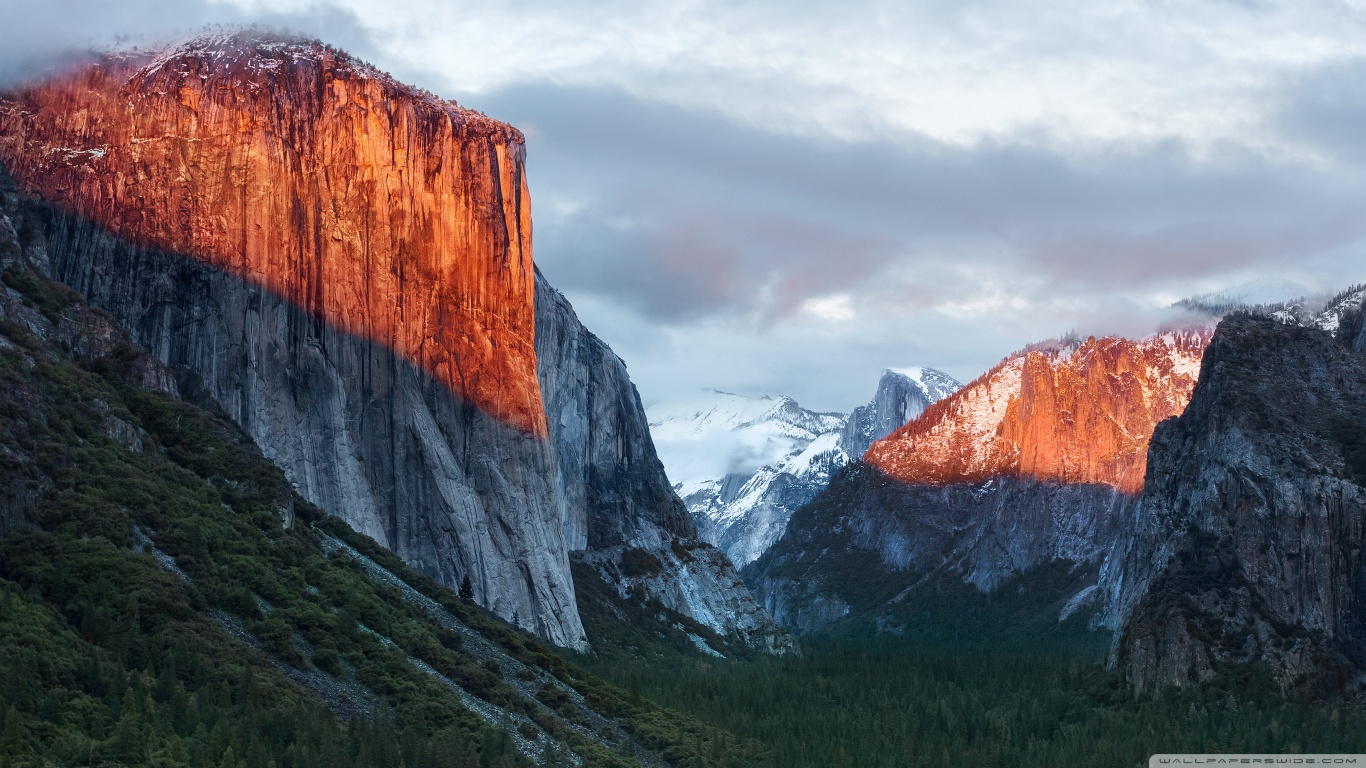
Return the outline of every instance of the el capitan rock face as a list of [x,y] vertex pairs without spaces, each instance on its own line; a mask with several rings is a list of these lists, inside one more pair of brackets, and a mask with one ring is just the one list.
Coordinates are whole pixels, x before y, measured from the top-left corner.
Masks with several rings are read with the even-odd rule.
[[429,575],[453,587],[469,574],[480,603],[560,645],[582,646],[585,640],[575,602],[537,373],[533,269],[521,136],[504,125],[402,86],[354,60],[315,43],[254,33],[202,36],[153,56],[114,54],[68,76],[0,96],[0,161],[39,212],[32,261],[114,315],[155,357],[181,374],[183,393],[201,391],[244,427],[305,497],[379,541]]
[[1134,495],[1142,489],[1148,443],[1155,425],[1183,411],[1198,377],[1201,355],[1209,339],[1209,330],[1168,332],[1139,341],[1113,337],[1038,345],[1008,359],[952,395],[930,406],[920,417],[870,447],[864,460],[886,475],[905,482],[930,485],[984,482],[995,477],[1021,477],[1070,484],[1100,484]]
[[201,37],[154,55],[113,54],[65,78],[12,92],[0,99],[0,158],[21,188],[131,244],[188,256],[265,289],[334,328],[380,344],[448,387],[458,396],[510,426],[544,437],[546,430],[536,375],[530,206],[523,170],[523,137],[512,127],[406,87],[354,59],[322,45],[266,35],[226,34]]

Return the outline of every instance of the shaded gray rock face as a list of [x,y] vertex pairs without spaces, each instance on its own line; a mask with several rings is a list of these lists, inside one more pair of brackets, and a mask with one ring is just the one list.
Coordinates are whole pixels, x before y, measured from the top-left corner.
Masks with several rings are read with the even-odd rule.
[[[862,455],[870,445],[916,417],[931,403],[958,389],[960,384],[947,375],[929,368],[912,368],[899,371],[885,370],[870,404],[857,408],[851,416],[807,411],[790,398],[748,398],[714,391],[711,402],[656,407],[651,413],[652,425],[665,449],[686,460],[688,450],[704,449],[736,457],[728,463],[727,474],[701,475],[686,461],[672,462],[670,471],[703,539],[721,548],[741,568],[754,561],[782,536],[794,511],[817,496],[839,468]],[[765,446],[757,458],[754,454],[756,445]]]
[[653,444],[641,401],[622,360],[603,342],[580,323],[567,299],[547,283],[538,270],[536,274],[536,348],[539,378],[557,464],[555,476],[566,542],[571,551],[626,545],[656,548],[666,546],[673,537],[696,538],[696,530],[685,506],[671,488]]
[[1233,664],[1261,666],[1287,692],[1352,694],[1360,691],[1360,671],[1366,664],[1366,489],[1366,359],[1360,354],[1360,314],[1341,326],[1338,342],[1321,330],[1290,326],[1264,318],[1238,314],[1222,321],[1204,358],[1200,380],[1186,413],[1159,426],[1151,443],[1145,489],[1128,538],[1120,542],[1103,586],[1111,593],[1119,626],[1112,657],[1140,693],[1209,680]]
[[112,315],[157,359],[178,373],[182,392],[212,401],[247,431],[270,459],[280,465],[302,496],[385,545],[427,575],[455,589],[468,574],[480,602],[499,615],[560,645],[583,648],[586,642],[574,597],[551,446],[545,441],[503,425],[377,344],[336,330],[271,293],[185,257],[128,245],[84,221],[51,208],[43,210],[42,254],[33,261]]
[[724,553],[700,541],[689,511],[671,488],[653,444],[644,409],[621,359],[580,323],[567,299],[536,273],[536,347],[539,375],[556,461],[555,478],[561,504],[559,512],[569,547],[624,599],[630,594],[658,600],[666,607],[752,647],[778,654],[796,647],[759,606]]
[[[1011,579],[1046,564],[1064,562],[1094,572],[1107,555],[1121,523],[1131,512],[1135,499],[1102,485],[1068,485],[1002,477],[981,485],[924,486],[901,483],[858,461],[842,470],[823,493],[794,516],[784,537],[743,573],[765,607],[783,626],[800,633],[820,630],[852,613],[870,617],[905,599],[910,589],[886,592],[873,584],[878,581],[908,585],[948,574],[989,593]],[[1089,607],[1096,580],[1092,578],[1058,599],[1071,602],[1068,613]]]
[[794,511],[810,501],[826,486],[832,473],[848,460],[837,448],[817,456],[804,469],[809,470],[796,475],[780,467],[764,466],[751,475],[737,474],[728,475],[717,488],[705,488],[689,496],[687,500],[704,538],[722,549],[738,566],[743,567],[756,559],[782,536]]
[[842,448],[851,459],[861,458],[871,445],[920,415],[929,405],[961,388],[961,383],[935,369],[916,368],[905,371],[884,370],[873,399],[868,405],[855,408],[848,419],[840,441]]

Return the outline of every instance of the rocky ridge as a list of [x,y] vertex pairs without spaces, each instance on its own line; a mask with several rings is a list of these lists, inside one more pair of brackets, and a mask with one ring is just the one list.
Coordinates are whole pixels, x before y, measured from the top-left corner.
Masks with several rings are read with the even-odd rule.
[[[1154,424],[1183,410],[1194,386],[1209,330],[1170,331],[1142,340],[1115,338],[1066,339],[1035,345],[1012,356],[976,380],[928,407],[921,415],[870,447],[862,462],[849,467],[792,520],[783,539],[743,572],[761,601],[784,626],[801,631],[819,630],[852,614],[888,622],[902,601],[914,599],[915,586],[948,577],[986,594],[1046,566],[1062,564],[1076,576],[1062,582],[1050,608],[1055,621],[1079,615],[1103,625],[1106,592],[1098,588],[1100,575],[1141,491],[1148,439]],[[892,593],[869,588],[864,579],[902,585]]]
[[223,408],[287,474],[304,497],[389,547],[428,576],[452,587],[469,575],[478,599],[490,609],[560,645],[584,646],[563,535],[534,353],[534,282],[521,136],[513,129],[408,88],[322,44],[253,31],[195,37],[157,53],[111,54],[71,74],[0,97],[0,159],[25,195],[43,206],[34,263],[112,314],[160,361],[181,374],[183,392]]
[[1360,303],[1330,312],[1337,339],[1311,322],[1309,329],[1250,314],[1234,315],[1223,321],[1207,352],[1199,385],[1185,414],[1160,426],[1154,436],[1146,487],[1133,519],[1132,535],[1121,541],[1102,586],[1110,592],[1119,627],[1112,657],[1140,693],[1207,681],[1236,666],[1262,668],[1284,692],[1359,694],[1366,660],[1365,564],[1361,560],[1366,517],[1366,449],[1361,437],[1366,418],[1366,360],[1362,356]]
[[937,485],[984,482],[995,477],[1016,476],[1069,484],[1104,484],[1133,495],[1141,490],[1149,438],[1156,423],[1182,412],[1198,377],[1201,353],[1211,334],[1206,328],[1166,332],[1140,341],[1113,337],[1064,340],[1035,346],[1011,357],[870,448],[864,459],[888,475],[904,482]]
[[[693,526],[665,481],[622,361],[580,325],[566,302],[535,274],[522,135],[513,128],[410,87],[322,43],[253,30],[200,34],[158,51],[112,52],[77,70],[0,95],[0,160],[13,205],[25,208],[27,261],[108,311],[170,372],[185,396],[228,413],[283,470],[302,496],[384,544],[427,576],[454,588],[468,576],[477,600],[495,613],[562,646],[586,648],[569,562],[570,551],[644,545],[666,552],[676,537],[692,542]],[[753,600],[742,587],[714,597],[753,614]],[[721,571],[706,577],[713,586],[728,582]]]
[[684,499],[704,539],[721,548],[739,568],[755,560],[782,535],[793,512],[816,496],[840,467],[862,455],[870,443],[915,417],[930,403],[957,388],[957,382],[941,372],[925,368],[884,371],[873,399],[847,416],[809,411],[790,398],[752,398],[715,391],[694,402],[657,406],[651,409],[651,429],[664,455],[675,489]]
[[643,406],[622,360],[580,323],[570,303],[538,273],[536,345],[550,434],[557,461],[556,478],[566,539],[574,558],[584,563],[621,598],[655,602],[727,638],[757,649],[779,653],[793,649],[792,641],[757,604],[733,566],[721,552],[699,540],[690,513],[670,486],[655,450]]

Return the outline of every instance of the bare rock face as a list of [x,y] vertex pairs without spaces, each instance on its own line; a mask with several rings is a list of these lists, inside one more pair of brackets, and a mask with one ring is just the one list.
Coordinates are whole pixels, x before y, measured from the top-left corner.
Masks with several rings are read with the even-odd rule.
[[1343,326],[1337,341],[1324,331],[1281,324],[1270,319],[1237,314],[1223,321],[1206,352],[1200,382],[1184,415],[1160,425],[1153,439],[1145,490],[1135,516],[1132,539],[1124,542],[1108,586],[1115,594],[1120,627],[1112,657],[1140,693],[1207,680],[1234,664],[1261,667],[1286,692],[1351,694],[1360,691],[1359,672],[1366,667],[1366,447],[1366,362],[1357,350],[1359,318]]
[[1156,423],[1182,412],[1194,387],[1208,330],[1170,332],[1139,341],[1113,337],[1039,345],[1011,357],[960,390],[931,406],[921,416],[870,447],[864,459],[895,479],[922,484],[980,483],[995,477],[1014,476],[1069,483],[1104,484],[1134,495],[1142,489],[1148,441]]
[[775,654],[794,649],[793,642],[757,604],[724,553],[698,540],[694,523],[684,504],[670,486],[652,440],[645,412],[624,364],[607,345],[582,326],[568,301],[537,273],[536,346],[550,435],[557,459],[556,479],[566,540],[572,551],[623,598],[633,595],[652,600],[717,632],[751,647]]
[[1060,585],[1055,615],[1061,620],[1083,611],[1093,625],[1112,627],[1116,617],[1098,580],[1107,572],[1115,542],[1122,539],[1142,485],[1149,438],[1156,423],[1183,411],[1193,390],[1210,331],[1196,328],[1135,340],[1114,337],[1064,340],[1036,345],[1013,355],[976,380],[926,407],[920,415],[869,447],[861,464],[851,465],[790,522],[785,537],[743,573],[765,606],[786,628],[810,632],[852,614],[878,617],[909,596],[910,586],[887,594],[870,583],[923,583],[949,575],[987,593],[1043,567],[1061,564],[1080,575]]
[[537,374],[529,202],[523,172],[523,137],[512,128],[412,89],[323,45],[256,33],[203,36],[153,55],[111,55],[65,77],[0,96],[0,159],[22,191],[45,206],[42,261],[53,275],[114,315],[157,359],[181,373],[184,392],[201,391],[241,424],[305,497],[381,542],[429,575],[452,587],[469,575],[480,603],[560,645],[583,646],[560,515],[562,508]]
[[959,390],[963,385],[946,374],[930,368],[918,367],[902,370],[884,370],[873,398],[867,405],[855,408],[850,415],[839,443],[846,455],[854,459],[862,457],[872,445],[918,417],[931,405]]
[[656,454],[640,398],[620,357],[580,323],[568,300],[536,272],[536,349],[550,435],[557,459],[556,481],[560,494],[566,541],[571,551],[623,545],[664,548],[673,537],[696,538],[696,530],[684,504],[669,486],[663,466]]
[[1135,498],[1102,484],[1069,484],[1012,477],[997,478],[982,484],[914,485],[890,477],[865,462],[848,465],[815,500],[795,514],[784,537],[743,573],[764,606],[784,626],[798,632],[819,631],[853,613],[873,618],[906,599],[901,587],[943,576],[963,580],[984,594],[1043,565],[1061,561],[1090,574],[1058,598],[1078,602],[1060,607],[1059,614],[1095,607],[1086,601],[1094,594],[1095,574],[1110,549],[1122,521],[1131,514]]

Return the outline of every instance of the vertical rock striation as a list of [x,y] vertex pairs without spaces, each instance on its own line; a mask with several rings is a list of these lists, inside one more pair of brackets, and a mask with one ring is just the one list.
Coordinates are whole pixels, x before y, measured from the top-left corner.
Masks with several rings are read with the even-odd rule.
[[1184,415],[1160,425],[1153,439],[1145,490],[1134,518],[1132,539],[1124,542],[1107,581],[1121,626],[1113,656],[1139,692],[1209,680],[1231,664],[1260,665],[1285,692],[1360,692],[1359,673],[1366,665],[1366,469],[1366,359],[1357,351],[1360,317],[1350,316],[1335,341],[1328,333],[1247,315],[1235,315],[1222,322],[1205,355],[1200,382]]
[[689,512],[670,486],[654,446],[643,406],[619,356],[580,323],[569,302],[537,273],[536,348],[551,441],[557,457],[556,479],[566,540],[576,556],[624,599],[632,595],[654,601],[723,635],[760,650],[779,654],[794,648],[791,640],[757,604],[735,569],[720,551],[699,541]]
[[1156,423],[1182,412],[1194,387],[1208,330],[1170,332],[1139,341],[1110,337],[1038,345],[1006,360],[869,449],[864,459],[890,476],[908,482],[927,484],[979,483],[995,477],[1014,476],[1065,483],[1104,484],[1134,495],[1142,489],[1148,442]]
[[0,96],[0,158],[21,189],[47,206],[44,259],[51,273],[114,315],[156,358],[182,372],[187,391],[201,390],[244,427],[305,497],[373,537],[434,578],[454,587],[468,574],[480,602],[560,645],[583,645],[559,512],[561,506],[536,370],[534,276],[521,135],[508,126],[396,83],[380,72],[320,44],[256,33],[201,36],[154,55],[112,54],[71,75]]
[[581,324],[568,300],[536,271],[536,351],[550,437],[557,459],[556,477],[566,541],[571,551],[629,545],[655,548],[666,546],[673,537],[695,538],[696,530],[683,503],[671,488],[655,450],[641,401],[622,360],[603,342]]

